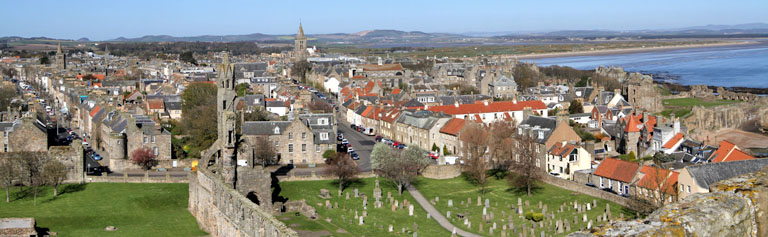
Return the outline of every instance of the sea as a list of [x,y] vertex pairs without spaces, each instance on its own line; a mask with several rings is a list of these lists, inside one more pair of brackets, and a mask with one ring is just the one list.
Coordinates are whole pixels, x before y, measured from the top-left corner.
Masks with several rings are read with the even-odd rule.
[[600,66],[617,66],[631,72],[639,72],[652,75],[655,80],[686,85],[698,85],[702,84],[714,86],[760,88],[768,88],[768,42],[760,42],[753,44],[730,46],[693,48],[635,53],[589,56],[576,56],[534,59],[522,61],[536,62],[538,66],[561,65],[586,70],[593,70]]

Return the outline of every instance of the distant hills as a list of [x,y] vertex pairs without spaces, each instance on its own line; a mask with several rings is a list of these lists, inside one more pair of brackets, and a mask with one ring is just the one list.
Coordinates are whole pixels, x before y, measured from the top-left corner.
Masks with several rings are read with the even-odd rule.
[[[488,32],[442,33],[429,33],[417,31],[384,30],[380,29],[363,31],[351,33],[312,34],[308,36],[313,42],[333,44],[350,44],[389,45],[421,43],[425,44],[441,42],[460,43],[498,43],[502,41],[513,39],[547,39],[582,38],[587,40],[591,39],[632,38],[684,38],[707,37],[768,37],[768,23],[750,23],[748,24],[726,25],[708,25],[669,29],[617,31],[611,30],[565,30],[545,32],[517,31]],[[252,42],[281,43],[291,43],[295,35],[291,34],[279,35],[255,33],[239,35],[211,35],[189,36],[151,35],[133,38],[121,37],[105,41],[116,42]],[[0,37],[0,42],[14,42],[34,40],[58,40],[44,37],[33,37],[29,38],[10,36],[8,37]],[[89,42],[89,38],[79,38],[78,42]]]

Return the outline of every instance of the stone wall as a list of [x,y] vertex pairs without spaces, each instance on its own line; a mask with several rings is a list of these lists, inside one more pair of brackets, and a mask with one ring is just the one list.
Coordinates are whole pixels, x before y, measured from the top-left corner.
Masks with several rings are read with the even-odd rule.
[[768,235],[768,192],[768,168],[760,171],[731,178],[714,184],[710,193],[695,194],[687,197],[679,202],[667,205],[656,211],[643,220],[616,221],[587,231],[574,233],[569,236],[711,236],[764,236]]
[[570,191],[575,192],[610,201],[622,206],[627,207],[631,207],[633,202],[631,199],[623,197],[619,195],[601,190],[597,188],[587,186],[584,184],[579,183],[569,180],[559,178],[548,175],[542,175],[541,181]]
[[[192,168],[192,162],[198,159],[178,159],[176,160],[157,160],[155,165],[151,169],[164,168],[168,169],[173,168],[173,162],[176,161],[176,168]],[[129,159],[110,159],[108,166],[109,166],[110,170],[116,172],[120,172],[126,170],[137,169],[141,169],[141,167],[135,164]]]
[[457,177],[461,175],[461,170],[462,170],[460,165],[428,165],[422,173],[422,176],[426,178],[437,179],[448,179]]
[[740,103],[738,104],[726,105],[714,107],[703,107],[699,106],[693,107],[691,113],[685,119],[685,123],[689,130],[692,129],[702,131],[710,130],[715,131],[724,128],[740,128],[750,121],[754,121],[764,128],[768,127],[768,108],[764,104],[746,103]]
[[189,210],[196,218],[200,227],[212,236],[266,236],[270,237],[289,236],[299,236],[296,232],[288,227],[241,194],[204,168],[189,174]]
[[171,176],[167,173],[163,176],[151,176],[147,174],[143,176],[128,176],[126,173],[122,176],[87,176],[84,182],[91,183],[189,183],[189,177],[185,176],[181,177]]

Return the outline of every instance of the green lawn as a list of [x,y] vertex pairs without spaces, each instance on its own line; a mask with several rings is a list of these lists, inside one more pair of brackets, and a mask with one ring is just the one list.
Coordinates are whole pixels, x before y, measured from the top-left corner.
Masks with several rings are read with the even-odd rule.
[[[303,217],[296,217],[294,213],[287,213],[278,218],[290,227],[298,231],[305,230],[314,231],[325,230],[336,236],[389,236],[397,234],[405,227],[407,236],[411,236],[416,223],[418,236],[449,236],[450,232],[444,229],[433,219],[426,219],[426,213],[405,190],[402,196],[398,196],[396,188],[384,179],[380,180],[384,205],[381,209],[373,208],[374,201],[373,192],[375,184],[375,178],[361,179],[344,190],[350,193],[350,200],[346,200],[345,195],[337,196],[338,185],[329,180],[317,181],[304,181],[280,182],[280,196],[285,197],[289,200],[299,200],[304,199],[309,204],[316,208],[319,216],[318,220],[313,220]],[[393,213],[387,199],[387,192],[391,192],[393,197],[401,203],[405,200],[414,204],[414,216],[408,216],[408,208],[398,209]],[[363,208],[361,198],[354,198],[354,188],[368,196],[368,207],[364,225],[358,225],[358,221],[353,219],[356,211],[362,216]],[[338,203],[339,208],[327,209],[316,204],[324,204],[325,200],[318,196],[323,188],[329,190],[332,195],[331,203]],[[393,233],[387,232],[389,223],[395,228]],[[331,218],[331,223],[327,222],[325,218]]]
[[[12,197],[11,203],[5,203],[5,189],[1,189],[0,217],[34,217],[39,228],[47,228],[52,232],[57,232],[59,236],[203,236],[208,234],[200,230],[194,217],[187,211],[188,195],[188,184],[137,184],[115,183],[92,183],[80,185],[76,184],[66,185],[59,190],[64,192],[55,199],[52,198],[52,188],[45,188],[34,204],[32,194],[24,196],[19,193],[17,188],[11,189]],[[102,230],[108,226],[115,226],[119,230],[112,232]]]
[[[587,223],[581,222],[583,213],[577,213],[572,204],[568,205],[571,209],[565,208],[563,213],[558,213],[560,205],[577,200],[580,205],[597,199],[597,206],[587,212],[588,220],[592,220],[593,226],[597,224],[596,217],[604,212],[606,203],[610,203],[613,217],[619,217],[622,212],[628,219],[631,214],[620,206],[614,203],[573,192],[543,183],[536,188],[531,197],[527,197],[525,190],[512,189],[505,179],[498,180],[489,176],[485,197],[482,198],[482,205],[484,204],[486,198],[490,200],[491,208],[487,209],[489,216],[492,211],[495,218],[489,223],[484,223],[483,230],[479,230],[482,219],[482,211],[484,206],[477,206],[477,198],[481,195],[479,186],[474,185],[463,177],[441,180],[422,178],[418,180],[417,187],[424,196],[431,200],[439,196],[439,200],[434,206],[445,215],[446,211],[451,211],[451,222],[458,228],[484,235],[490,235],[489,230],[493,222],[497,222],[497,228],[492,235],[501,236],[501,225],[508,222],[510,213],[519,233],[521,223],[531,223],[514,213],[518,198],[522,198],[524,211],[532,210],[536,212],[542,212],[538,207],[539,201],[547,205],[547,213],[555,211],[556,219],[562,218],[571,222],[571,232],[587,227]],[[471,223],[471,228],[466,228],[462,220],[455,216],[461,212]],[[572,224],[574,215],[578,218],[579,224]],[[567,233],[559,234],[550,231],[547,235],[567,235]],[[453,200],[453,207],[448,207],[448,200]],[[525,200],[529,200],[530,206],[525,206]],[[537,225],[536,236],[538,236],[540,231]],[[467,207],[466,204],[468,197],[471,201]],[[506,218],[502,217],[502,211],[506,214]],[[550,220],[544,220],[545,226]],[[509,230],[506,235],[511,236]]]
[[711,107],[716,106],[731,104],[738,103],[742,101],[721,100],[709,101],[705,101],[701,99],[697,98],[677,98],[673,99],[666,99],[662,101],[664,109],[660,114],[668,118],[673,111],[676,117],[683,117],[692,111],[692,107],[697,106]]

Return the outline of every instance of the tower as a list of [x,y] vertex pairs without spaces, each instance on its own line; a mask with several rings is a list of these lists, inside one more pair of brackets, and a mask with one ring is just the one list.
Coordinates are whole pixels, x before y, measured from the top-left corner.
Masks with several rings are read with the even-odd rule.
[[60,70],[65,70],[66,68],[66,56],[63,52],[62,47],[60,42],[59,41],[57,51],[55,56],[56,60],[56,68]]
[[306,43],[307,39],[304,34],[303,28],[301,22],[300,24],[297,35],[296,35],[294,47],[295,62],[303,61],[306,60],[307,49],[307,45]]
[[222,164],[222,176],[227,184],[236,185],[236,145],[237,141],[236,132],[236,124],[235,103],[236,99],[235,84],[235,66],[230,62],[228,54],[225,53],[222,63],[218,67],[218,77],[216,83],[218,87],[217,93],[218,137],[217,143],[220,147],[218,159],[217,163]]
[[108,45],[105,45],[105,49],[104,62],[105,65],[104,72],[105,77],[108,76],[109,61],[110,53],[109,48],[108,50]]

